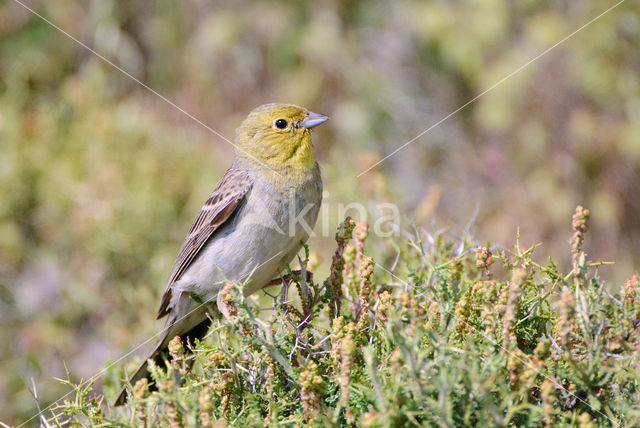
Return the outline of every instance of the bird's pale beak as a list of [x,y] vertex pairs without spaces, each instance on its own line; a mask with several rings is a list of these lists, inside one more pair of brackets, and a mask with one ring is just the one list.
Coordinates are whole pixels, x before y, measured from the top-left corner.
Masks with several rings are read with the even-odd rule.
[[302,120],[301,125],[306,128],[310,129],[323,123],[329,119],[329,117],[325,115],[308,111],[306,111],[306,117]]

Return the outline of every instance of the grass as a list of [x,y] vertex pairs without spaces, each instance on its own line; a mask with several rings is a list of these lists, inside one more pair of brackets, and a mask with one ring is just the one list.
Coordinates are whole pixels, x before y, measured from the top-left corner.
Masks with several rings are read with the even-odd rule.
[[632,275],[615,295],[609,293],[594,269],[601,264],[589,261],[582,246],[588,229],[589,211],[578,206],[574,215],[570,249],[573,262],[570,272],[560,272],[552,259],[541,265],[531,258],[537,247],[503,250],[488,244],[480,245],[468,239],[415,231],[392,243],[399,248],[399,259],[389,268],[375,262],[365,251],[369,226],[346,219],[336,234],[337,245],[328,279],[307,281],[304,274],[288,287],[291,300],[274,296],[271,310],[260,310],[231,283],[224,288],[227,318],[215,322],[205,340],[192,344],[174,340],[167,366],[152,368],[158,391],[150,392],[144,380],[132,386],[125,410],[109,407],[124,377],[123,366],[111,367],[104,385],[105,397],[94,391],[91,382],[79,385],[66,381],[73,390],[72,398],[56,406],[47,424],[89,426],[280,426],[633,426],[640,417],[639,393],[640,369],[638,361],[640,313],[640,278]]

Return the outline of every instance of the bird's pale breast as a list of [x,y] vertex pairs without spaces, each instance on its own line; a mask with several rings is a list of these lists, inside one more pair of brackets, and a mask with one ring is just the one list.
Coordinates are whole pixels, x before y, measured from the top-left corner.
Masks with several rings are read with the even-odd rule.
[[245,283],[245,295],[252,294],[278,275],[299,250],[315,224],[321,201],[322,190],[319,178],[319,171],[316,165],[316,170],[302,185],[284,192],[278,190],[266,180],[257,179],[242,205],[227,222],[214,235],[178,281],[174,285],[174,290],[196,293],[205,300],[214,300],[224,282]]

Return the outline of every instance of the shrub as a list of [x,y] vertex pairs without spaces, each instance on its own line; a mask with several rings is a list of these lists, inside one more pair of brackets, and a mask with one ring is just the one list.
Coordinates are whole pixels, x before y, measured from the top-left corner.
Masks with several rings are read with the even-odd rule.
[[[578,207],[574,216],[571,243],[573,265],[569,273],[562,273],[550,258],[546,266],[533,261],[534,247],[509,251],[486,245],[477,245],[466,239],[419,233],[404,236],[398,261],[391,270],[366,255],[367,224],[345,220],[336,236],[338,247],[333,257],[331,273],[322,284],[308,278],[304,271],[308,259],[302,263],[302,275],[292,274],[291,288],[297,290],[297,302],[274,295],[271,311],[259,310],[229,284],[228,318],[215,322],[205,341],[189,344],[175,340],[171,348],[172,359],[163,367],[154,367],[153,375],[159,391],[150,392],[145,381],[133,385],[126,412],[112,409],[103,396],[91,396],[92,383],[74,386],[76,399],[56,406],[50,424],[71,420],[83,425],[152,426],[301,425],[328,426],[632,426],[640,417],[638,384],[640,377],[638,360],[640,313],[639,277],[632,275],[615,295],[610,294],[596,274],[582,247],[588,227],[589,210]],[[104,386],[108,396],[114,397],[122,372],[113,368]]]

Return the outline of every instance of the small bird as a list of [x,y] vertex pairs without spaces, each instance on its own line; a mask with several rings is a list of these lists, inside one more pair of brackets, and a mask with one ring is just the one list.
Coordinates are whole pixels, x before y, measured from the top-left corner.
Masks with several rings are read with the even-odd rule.
[[[328,117],[294,105],[273,103],[260,106],[253,110],[236,130],[234,162],[221,179],[197,216],[182,245],[168,279],[157,317],[167,317],[167,322],[155,349],[130,379],[131,385],[140,379],[150,377],[146,360],[151,359],[160,364],[166,356],[168,344],[173,337],[179,336],[184,340],[204,337],[210,324],[208,313],[215,313],[220,291],[226,282],[244,285],[243,294],[248,296],[263,288],[280,275],[307,239],[316,221],[322,198],[322,183],[319,167],[313,155],[310,129],[325,122]],[[114,404],[121,405],[127,400],[124,387]]]

